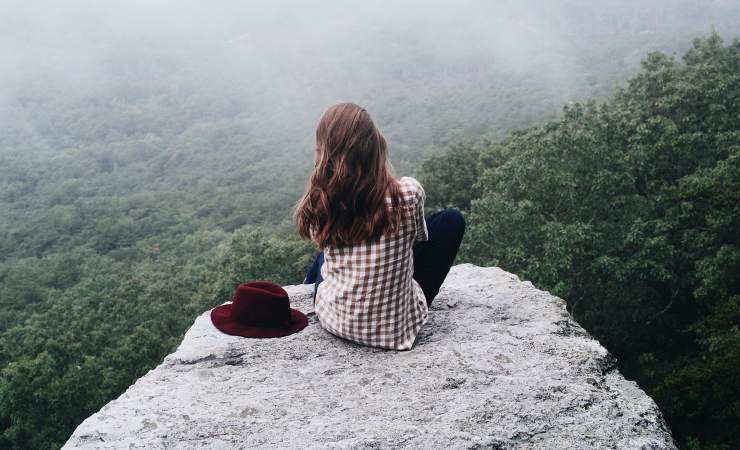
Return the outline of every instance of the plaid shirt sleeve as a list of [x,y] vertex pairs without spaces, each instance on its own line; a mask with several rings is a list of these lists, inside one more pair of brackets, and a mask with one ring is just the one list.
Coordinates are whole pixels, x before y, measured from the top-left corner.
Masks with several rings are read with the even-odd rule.
[[415,208],[414,218],[416,233],[414,243],[428,240],[428,231],[424,216],[424,208],[426,195],[425,191],[419,182],[415,178],[407,177],[411,182],[412,186],[414,186],[414,196],[416,203]]

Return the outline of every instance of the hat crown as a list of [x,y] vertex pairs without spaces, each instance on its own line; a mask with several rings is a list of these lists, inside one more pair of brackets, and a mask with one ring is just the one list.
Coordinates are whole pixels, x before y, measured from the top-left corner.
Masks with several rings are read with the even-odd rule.
[[288,324],[291,319],[289,297],[286,291],[280,286],[269,282],[260,281],[242,284],[236,290],[232,299],[231,320],[247,326],[270,327],[279,327]]

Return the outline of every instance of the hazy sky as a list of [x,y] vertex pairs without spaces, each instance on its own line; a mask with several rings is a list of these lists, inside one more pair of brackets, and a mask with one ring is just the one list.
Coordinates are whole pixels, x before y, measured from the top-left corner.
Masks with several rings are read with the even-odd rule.
[[[521,64],[526,63],[526,51],[531,44],[552,46],[560,44],[546,22],[516,2],[436,2],[432,1],[388,2],[320,2],[132,1],[61,1],[35,2],[3,0],[0,19],[0,40],[4,80],[18,82],[30,73],[41,73],[72,82],[89,81],[108,76],[105,65],[112,60],[123,61],[134,56],[144,61],[156,56],[165,68],[167,62],[212,73],[231,72],[269,76],[279,73],[287,79],[305,75],[322,76],[311,71],[328,70],[332,64],[358,63],[362,67],[362,53],[370,51],[389,54],[386,68],[414,61],[398,61],[395,51],[416,48],[444,60],[451,58],[462,60],[472,57],[495,58],[502,63]],[[310,72],[290,75],[294,66]],[[371,74],[356,73],[360,79]]]
[[[73,83],[108,82],[111,61],[120,72],[114,76],[137,76],[137,70],[191,69],[205,76],[276,76],[289,84],[313,76],[320,86],[325,79],[336,82],[330,75],[323,78],[321,73],[350,63],[370,72],[345,70],[362,80],[374,75],[374,71],[397,70],[401,64],[412,66],[414,59],[396,52],[414,50],[443,62],[476,60],[496,63],[514,70],[529,67],[532,53],[560,55],[582,50],[571,37],[623,32],[646,33],[672,26],[685,28],[686,20],[692,20],[699,30],[708,30],[711,23],[724,29],[728,11],[738,11],[731,1],[603,1],[520,1],[422,1],[384,2],[320,1],[312,2],[278,1],[171,0],[79,1],[61,0],[53,1],[0,0],[0,80],[6,88],[34,76],[43,75]],[[387,54],[388,60],[380,67],[368,67],[362,59],[368,52]],[[564,70],[554,57],[547,69]],[[371,56],[374,64],[380,59]]]
[[[117,104],[164,95],[189,101],[174,106],[226,110],[260,106],[265,118],[289,129],[305,130],[329,104],[339,101],[354,101],[367,105],[391,130],[400,112],[397,106],[413,102],[423,114],[436,114],[425,101],[466,91],[503,96],[530,92],[542,102],[531,121],[549,115],[567,101],[611,91],[614,81],[637,69],[647,50],[682,50],[689,46],[692,37],[707,33],[712,25],[729,37],[740,22],[740,0],[650,0],[374,1],[307,1],[143,0],[108,1],[56,0],[0,0],[0,120],[18,120],[27,101],[64,102],[77,98],[110,99]],[[511,112],[499,112],[482,118],[480,123],[502,123],[501,131],[530,119],[524,117],[505,123]],[[493,111],[500,99],[490,96],[490,106],[461,98],[453,107]],[[400,136],[397,145],[409,145]],[[464,132],[465,124],[453,124]]]

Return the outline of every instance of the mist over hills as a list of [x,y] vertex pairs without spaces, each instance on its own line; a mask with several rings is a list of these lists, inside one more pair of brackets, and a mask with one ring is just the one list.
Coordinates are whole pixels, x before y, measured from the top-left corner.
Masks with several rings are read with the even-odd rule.
[[[353,101],[367,107],[387,137],[398,174],[414,174],[423,159],[458,141],[504,136],[509,131],[555,117],[566,102],[605,96],[637,69],[640,58],[650,50],[681,51],[690,45],[691,38],[714,27],[721,33],[729,33],[740,17],[738,2],[718,1],[698,4],[690,1],[627,2],[467,2],[451,7],[443,2],[353,5],[332,2],[309,5],[292,2],[234,4],[227,2],[125,2],[93,4],[82,2],[41,5],[16,2],[3,7],[0,55],[4,66],[0,88],[0,151],[3,218],[0,227],[6,229],[26,214],[20,198],[38,200],[45,209],[76,203],[74,214],[94,199],[108,202],[111,197],[161,195],[190,220],[203,202],[181,196],[183,189],[209,196],[221,211],[201,210],[199,215],[212,216],[227,230],[249,223],[280,223],[301,191],[312,162],[313,127],[326,106],[338,101]],[[22,234],[1,245],[5,254],[18,254],[19,240],[33,239]]]
[[[12,0],[0,4],[0,369],[0,448],[36,448],[58,445],[79,421],[122,390],[172,349],[194,316],[226,296],[236,281],[252,277],[296,284],[314,249],[296,240],[288,216],[313,166],[313,130],[322,112],[334,102],[352,101],[366,107],[386,136],[397,175],[415,175],[430,156],[445,154],[451,146],[507,137],[511,132],[561,117],[563,104],[607,98],[640,70],[640,62],[652,50],[680,55],[692,46],[692,40],[713,30],[728,40],[736,36],[740,5],[738,1],[482,1],[349,4],[337,1],[317,3],[212,1],[25,2]],[[53,387],[34,404],[27,380]],[[50,410],[53,422],[38,413]]]

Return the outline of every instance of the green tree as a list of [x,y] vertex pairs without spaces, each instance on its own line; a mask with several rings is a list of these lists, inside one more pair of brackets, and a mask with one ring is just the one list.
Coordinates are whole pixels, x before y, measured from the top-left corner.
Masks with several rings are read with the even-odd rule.
[[648,54],[641,71],[606,103],[575,103],[564,108],[561,119],[514,133],[465,157],[473,159],[477,154],[476,179],[471,187],[453,163],[462,156],[456,149],[427,163],[429,191],[442,196],[437,203],[470,204],[467,231],[460,258],[477,264],[501,266],[566,299],[570,312],[620,359],[623,372],[639,381],[661,406],[679,440],[690,448],[730,449],[740,431],[740,398],[735,380],[740,379],[740,276],[740,172],[737,167],[740,138],[740,40],[725,45],[715,32],[697,40],[681,61],[659,52]]

